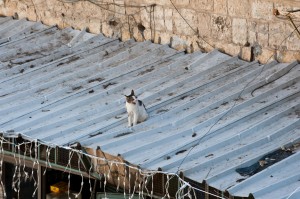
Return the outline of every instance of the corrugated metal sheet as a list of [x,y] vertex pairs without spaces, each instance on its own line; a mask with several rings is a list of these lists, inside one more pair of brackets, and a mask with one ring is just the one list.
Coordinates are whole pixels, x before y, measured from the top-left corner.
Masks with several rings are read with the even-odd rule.
[[[300,66],[297,62],[289,63],[272,62],[266,65],[262,65],[256,62],[249,63],[241,60],[237,57],[231,57],[216,50],[209,53],[198,52],[191,54],[173,50],[166,45],[158,45],[147,41],[139,43],[131,40],[125,42],[71,29],[60,30],[55,27],[48,27],[38,23],[8,18],[0,18],[0,130],[63,146],[78,142],[84,147],[95,148],[99,145],[103,151],[112,155],[120,155],[126,160],[143,168],[173,172],[177,172],[179,166],[186,177],[198,182],[206,181],[209,185],[221,190],[228,190],[231,195],[248,196],[250,192],[257,198],[285,198],[295,191],[291,198],[300,197],[300,171],[300,153],[296,152],[290,156],[251,176],[245,177],[235,171],[239,168],[245,168],[256,163],[281,147],[299,143],[300,133]],[[145,104],[150,115],[148,121],[128,129],[124,94],[129,94],[132,88]]]

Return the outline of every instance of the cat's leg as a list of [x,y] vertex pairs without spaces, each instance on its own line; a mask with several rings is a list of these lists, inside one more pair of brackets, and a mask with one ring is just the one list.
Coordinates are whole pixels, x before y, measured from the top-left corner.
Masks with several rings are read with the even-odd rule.
[[132,121],[133,117],[132,114],[128,114],[128,127],[131,127],[132,126],[132,122],[134,121]]
[[136,125],[138,121],[138,114],[133,114],[133,125]]

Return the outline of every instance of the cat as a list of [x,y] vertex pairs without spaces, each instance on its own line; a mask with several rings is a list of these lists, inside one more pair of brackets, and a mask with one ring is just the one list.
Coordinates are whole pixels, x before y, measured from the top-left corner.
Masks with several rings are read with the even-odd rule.
[[134,93],[134,90],[132,90],[130,95],[125,95],[126,99],[126,107],[128,115],[128,127],[130,127],[136,125],[136,124],[144,121],[148,118],[148,114],[146,109],[145,106],[141,100],[138,100]]

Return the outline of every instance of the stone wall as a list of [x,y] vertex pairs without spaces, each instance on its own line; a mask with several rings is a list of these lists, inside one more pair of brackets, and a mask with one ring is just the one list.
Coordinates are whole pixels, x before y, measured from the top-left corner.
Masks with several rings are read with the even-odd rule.
[[[125,41],[133,37],[136,41],[151,40],[156,43],[167,44],[176,49],[184,49],[190,52],[199,50],[209,51],[216,47],[221,51],[233,55],[239,55],[246,60],[258,60],[264,63],[269,60],[275,59],[281,62],[289,62],[296,59],[300,61],[300,34],[286,15],[288,10],[300,9],[300,0],[171,0],[126,0],[92,0],[88,1],[72,0],[0,0],[0,14],[7,16],[14,16],[20,18],[27,18],[33,21],[41,21],[48,25],[57,25],[62,28],[71,26],[76,29],[82,29],[86,27],[91,33],[101,33],[109,37],[118,37]],[[296,26],[300,26],[300,12],[294,12],[289,15]]]

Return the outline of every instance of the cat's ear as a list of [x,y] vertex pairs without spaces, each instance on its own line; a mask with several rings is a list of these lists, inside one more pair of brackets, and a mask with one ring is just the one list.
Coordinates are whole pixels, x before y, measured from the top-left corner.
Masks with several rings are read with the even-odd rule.
[[136,95],[134,94],[134,90],[131,90],[131,96],[132,96]]

